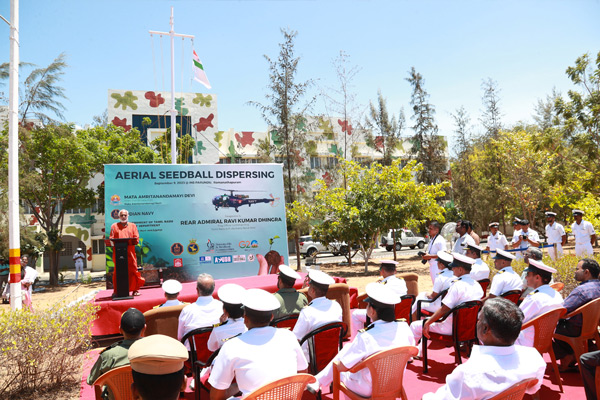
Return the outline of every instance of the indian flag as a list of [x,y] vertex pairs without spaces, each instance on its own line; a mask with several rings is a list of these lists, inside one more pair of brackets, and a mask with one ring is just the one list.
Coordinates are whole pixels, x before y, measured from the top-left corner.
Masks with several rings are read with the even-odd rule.
[[194,79],[205,86],[207,89],[211,89],[211,86],[205,72],[202,64],[198,56],[193,49],[193,65]]

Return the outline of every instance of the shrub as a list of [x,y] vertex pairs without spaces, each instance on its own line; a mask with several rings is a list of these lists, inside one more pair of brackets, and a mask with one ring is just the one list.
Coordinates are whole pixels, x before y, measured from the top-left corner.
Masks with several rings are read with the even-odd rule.
[[24,392],[55,387],[78,378],[82,363],[82,354],[91,347],[91,322],[95,319],[96,307],[89,303],[79,303],[74,306],[66,307],[59,305],[43,310],[33,312],[26,310],[6,311],[0,312],[0,398],[9,398],[8,393]]

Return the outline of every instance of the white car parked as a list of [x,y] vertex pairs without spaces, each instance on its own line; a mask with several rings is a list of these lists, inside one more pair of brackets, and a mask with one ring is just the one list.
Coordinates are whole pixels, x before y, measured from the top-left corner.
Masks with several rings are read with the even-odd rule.
[[[425,237],[417,236],[411,231],[407,229],[396,229],[396,241],[395,246],[397,251],[401,250],[402,247],[409,247],[413,250],[416,246],[420,249],[424,248],[426,241]],[[393,234],[393,230],[390,229],[387,233],[387,235],[382,235],[380,245],[381,247],[385,247],[387,251],[392,251],[394,244]]]
[[347,244],[343,242],[336,242],[330,243],[328,247],[317,241],[313,241],[312,236],[301,236],[299,241],[300,249],[300,254],[304,257],[314,257],[317,253],[328,252],[332,253],[334,256],[343,255],[347,254],[348,250]]

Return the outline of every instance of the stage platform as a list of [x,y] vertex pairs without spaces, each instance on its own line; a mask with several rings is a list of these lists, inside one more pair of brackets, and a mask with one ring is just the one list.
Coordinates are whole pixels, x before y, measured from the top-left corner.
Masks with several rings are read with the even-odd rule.
[[[126,310],[132,307],[136,308],[143,312],[147,311],[165,302],[164,291],[159,287],[143,288],[140,289],[140,295],[127,300],[112,301],[113,290],[103,290],[97,293],[93,301],[95,305],[99,306],[97,317],[92,326],[92,334],[95,339],[117,335],[121,316]],[[215,280],[215,290],[213,295],[216,299],[218,288],[227,283],[235,283],[247,288],[260,288],[273,293],[277,291],[277,274]],[[183,288],[179,295],[179,301],[191,303],[197,300],[196,282],[182,283]],[[356,303],[357,289],[350,288],[351,305]],[[306,274],[300,273],[302,279],[297,280],[295,285],[297,289],[301,288]],[[346,283],[346,278],[334,278],[337,283]]]

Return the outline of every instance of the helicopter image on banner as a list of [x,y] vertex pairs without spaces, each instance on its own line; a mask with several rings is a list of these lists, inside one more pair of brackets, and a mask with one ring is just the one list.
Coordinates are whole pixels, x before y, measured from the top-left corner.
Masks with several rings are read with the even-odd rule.
[[[214,197],[212,201],[216,211],[220,208],[234,208],[236,212],[239,212],[238,208],[244,205],[248,205],[249,208],[252,204],[263,203],[271,203],[271,206],[275,206],[275,201],[279,199],[270,194],[270,198],[249,198],[249,195],[243,194],[234,194],[234,192],[239,192],[239,190],[235,190],[213,187],[212,188],[228,192],[230,194],[222,194]],[[243,192],[264,192],[262,191],[246,190]]]

